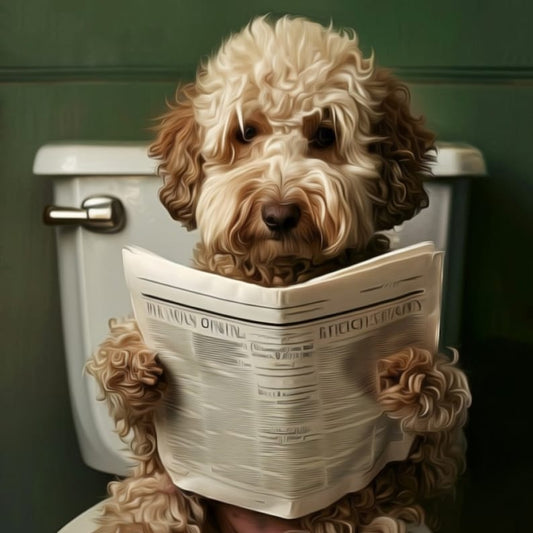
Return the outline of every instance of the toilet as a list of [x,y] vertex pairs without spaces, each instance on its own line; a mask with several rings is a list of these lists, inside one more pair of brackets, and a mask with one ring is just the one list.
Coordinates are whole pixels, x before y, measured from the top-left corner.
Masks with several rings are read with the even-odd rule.
[[[44,145],[36,154],[33,171],[36,175],[53,179],[54,205],[46,207],[44,215],[45,222],[56,226],[59,274],[65,351],[71,401],[77,435],[83,459],[87,465],[97,470],[118,475],[125,475],[130,467],[124,446],[114,432],[114,426],[103,402],[97,401],[97,384],[82,371],[87,360],[107,334],[109,318],[131,315],[129,297],[123,277],[121,248],[126,245],[136,245],[183,264],[190,264],[197,232],[188,232],[172,219],[159,201],[157,192],[161,183],[155,172],[156,163],[148,158],[146,143],[64,143]],[[393,249],[426,240],[433,240],[438,248],[446,251],[443,299],[441,343],[443,347],[457,345],[459,340],[460,302],[469,183],[473,177],[485,175],[486,169],[481,151],[469,145],[454,143],[441,143],[432,169],[433,177],[425,182],[431,205],[413,219],[388,232]],[[100,505],[96,505],[63,527],[61,533],[85,533],[92,530]]]

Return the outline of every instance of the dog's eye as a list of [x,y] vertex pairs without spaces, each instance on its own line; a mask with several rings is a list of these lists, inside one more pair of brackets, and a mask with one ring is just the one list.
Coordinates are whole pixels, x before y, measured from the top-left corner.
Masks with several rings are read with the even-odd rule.
[[239,128],[236,133],[237,140],[241,143],[250,143],[257,134],[257,131],[255,127],[251,125],[245,125],[242,130]]
[[335,132],[332,128],[325,126],[320,126],[311,140],[312,145],[317,148],[326,148],[334,144],[336,140]]

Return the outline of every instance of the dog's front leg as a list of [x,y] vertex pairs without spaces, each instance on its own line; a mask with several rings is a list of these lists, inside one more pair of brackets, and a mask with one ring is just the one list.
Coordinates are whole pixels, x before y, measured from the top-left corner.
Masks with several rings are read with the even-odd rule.
[[103,399],[107,402],[111,414],[115,421],[119,436],[130,446],[137,464],[131,475],[123,480],[111,482],[108,487],[110,497],[103,503],[103,515],[98,521],[99,526],[95,533],[199,533],[208,530],[202,525],[206,520],[206,510],[201,498],[193,494],[187,495],[174,486],[170,477],[164,469],[159,458],[153,416],[156,408],[162,399],[165,389],[163,370],[154,351],[146,346],[136,323],[132,318],[121,322],[114,320],[110,321],[110,333],[87,364],[87,372],[95,377],[99,384]]
[[122,321],[110,320],[110,334],[86,365],[87,372],[93,376],[99,384],[103,399],[107,402],[111,416],[114,418],[119,436],[124,439],[132,432],[130,444],[135,455],[138,459],[153,453],[154,439],[145,432],[153,426],[152,416],[164,393],[165,384],[162,378],[163,370],[154,351],[146,346],[135,320],[129,319]]
[[417,495],[417,499],[431,499],[452,489],[459,475],[465,469],[465,443],[462,429],[466,421],[467,410],[471,402],[471,396],[465,374],[457,366],[457,351],[451,360],[442,354],[435,354],[420,348],[410,347],[379,361],[378,367],[378,399],[387,415],[400,421],[402,430],[415,436],[409,456],[402,467],[409,472],[413,482],[411,488]]
[[[179,514],[180,506],[175,503],[180,497],[160,463],[156,447],[156,440],[153,418],[154,411],[163,396],[165,385],[162,378],[163,372],[155,353],[146,346],[135,321],[130,319],[121,322],[110,320],[110,333],[86,365],[87,372],[97,380],[101,393],[101,398],[107,402],[110,413],[115,422],[118,434],[129,446],[137,463],[134,473],[125,480],[110,483],[108,489],[110,496],[104,503],[104,510],[97,533],[145,533],[153,531],[153,526],[159,531],[187,531],[183,529],[172,529],[171,525],[177,521],[169,519],[173,509]],[[187,521],[178,516],[178,522],[183,525]]]

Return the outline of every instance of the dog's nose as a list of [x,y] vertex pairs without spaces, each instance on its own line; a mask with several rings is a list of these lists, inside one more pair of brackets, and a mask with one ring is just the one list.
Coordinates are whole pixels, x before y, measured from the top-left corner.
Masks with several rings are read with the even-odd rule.
[[297,204],[291,203],[284,204],[282,203],[267,203],[262,208],[262,218],[265,224],[271,231],[278,232],[286,232],[294,228],[298,223],[301,214],[300,209]]

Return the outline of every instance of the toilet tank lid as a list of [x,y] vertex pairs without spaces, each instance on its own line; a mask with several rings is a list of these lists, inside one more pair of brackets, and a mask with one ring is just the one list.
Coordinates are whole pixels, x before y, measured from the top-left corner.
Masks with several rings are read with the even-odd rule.
[[[155,175],[158,162],[148,157],[148,144],[144,142],[86,142],[82,143],[63,143],[47,144],[39,149],[34,160],[33,171],[36,175],[70,176],[105,175]],[[442,143],[437,143],[436,161],[431,164],[432,173],[435,177],[456,176],[480,176],[486,174],[486,167],[482,153],[476,148],[470,145],[462,143]]]
[[34,159],[33,170],[34,174],[39,175],[67,176],[108,175],[112,176],[121,175],[156,175],[157,161],[148,157],[148,144],[144,142],[66,142],[43,145],[38,151]]

